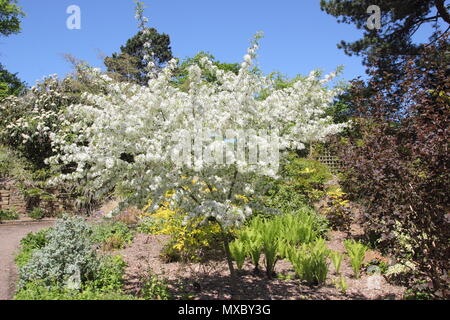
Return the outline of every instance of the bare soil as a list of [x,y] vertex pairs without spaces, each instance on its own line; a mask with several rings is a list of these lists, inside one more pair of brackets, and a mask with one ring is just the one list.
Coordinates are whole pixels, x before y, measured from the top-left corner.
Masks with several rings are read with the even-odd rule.
[[0,224],[0,300],[10,300],[14,295],[17,278],[17,268],[14,262],[14,258],[20,244],[21,239],[31,232],[35,232],[53,225],[55,221],[45,221],[33,222],[28,220],[26,221]]
[[[160,253],[164,245],[168,240],[168,236],[159,236],[138,234],[130,247],[115,253],[123,255],[125,260],[128,264],[125,277],[126,281],[126,289],[129,293],[138,294],[142,285],[142,280],[151,272],[167,282],[173,297],[177,299],[193,299],[198,300],[207,299],[232,299],[231,283],[226,262],[220,261],[210,262],[206,264],[188,263],[164,263],[160,257]],[[324,285],[315,287],[308,286],[295,279],[286,280],[277,278],[269,279],[264,272],[255,273],[251,264],[246,263],[239,276],[238,294],[241,299],[257,300],[261,299],[270,300],[363,300],[401,299],[404,291],[403,287],[391,285],[380,275],[370,276],[363,273],[360,279],[355,279],[351,268],[348,259],[343,260],[341,272],[349,286],[345,295],[335,287],[333,280],[337,278],[331,265],[330,267],[329,278]],[[344,252],[345,250],[342,244],[345,234],[340,232],[330,232],[328,245],[332,250]],[[276,273],[293,276],[294,272],[289,262],[285,261],[279,261],[276,266]]]

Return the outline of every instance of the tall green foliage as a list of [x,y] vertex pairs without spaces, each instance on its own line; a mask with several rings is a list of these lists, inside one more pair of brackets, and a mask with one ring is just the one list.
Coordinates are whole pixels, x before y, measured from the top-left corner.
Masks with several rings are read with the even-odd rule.
[[26,86],[17,76],[17,74],[13,74],[6,70],[2,64],[0,64],[0,102],[6,97],[10,95],[13,95],[17,96],[25,92]]
[[262,241],[261,236],[258,230],[254,228],[247,228],[239,232],[239,239],[236,241],[241,241],[244,246],[244,251],[246,255],[250,258],[256,270],[260,269],[259,268],[259,263],[261,255]]
[[289,260],[293,265],[296,275],[301,279],[312,285],[318,285],[324,283],[327,277],[329,266],[327,259],[330,255],[330,251],[327,247],[324,239],[320,238],[313,242],[308,244],[303,244],[298,248],[292,247],[288,252],[288,256]]
[[264,187],[264,195],[257,200],[268,206],[286,213],[289,212],[294,212],[300,208],[305,207],[305,203],[311,205],[325,194],[324,187],[325,183],[333,177],[330,170],[324,165],[317,161],[300,157],[296,153],[291,153],[283,159],[280,174],[280,179],[275,180],[271,179],[267,179],[260,184]]
[[233,258],[236,262],[238,270],[241,270],[245,261],[246,253],[244,241],[236,240],[229,244],[230,251]]
[[0,35],[7,36],[13,34],[19,33],[21,29],[20,24],[20,18],[24,16],[24,13],[18,5],[16,0],[0,0]]
[[273,277],[277,261],[286,258],[290,255],[292,248],[313,242],[324,233],[324,228],[321,220],[312,209],[304,208],[295,213],[283,214],[268,218],[260,216],[254,218],[247,227],[240,231],[236,240],[231,243],[232,251],[233,256],[239,266],[242,266],[244,258],[249,256],[257,271],[259,266],[260,256],[264,256],[264,261],[266,273],[269,278]]
[[357,279],[360,278],[360,274],[362,265],[367,251],[367,247],[363,244],[355,241],[353,240],[346,240],[344,243],[346,249],[350,259],[350,263],[352,267],[354,274]]
[[[8,36],[12,34],[16,34],[21,31],[20,20],[25,14],[18,5],[16,0],[0,0],[0,35],[4,36]],[[6,70],[0,62],[0,102],[6,97],[10,95],[18,95],[24,92],[27,86],[17,77],[17,74],[13,74]]]
[[146,75],[147,73],[147,65],[144,58],[146,51],[144,45],[147,41],[152,43],[152,47],[150,48],[154,54],[154,58],[157,66],[161,66],[172,59],[172,54],[170,44],[170,38],[167,34],[159,33],[155,28],[150,28],[148,34],[145,34],[141,31],[131,38],[127,40],[126,44],[120,47],[120,53],[113,53],[111,57],[105,58],[104,62],[110,75],[118,80],[123,81],[134,82],[140,84],[145,85],[148,80]]
[[[355,54],[363,56],[365,65],[378,65],[378,75],[382,76],[387,73],[391,79],[399,80],[403,77],[405,62],[408,57],[420,55],[420,49],[424,44],[415,43],[413,36],[420,28],[429,35],[430,41],[434,41],[450,25],[450,18],[449,7],[444,0],[410,0],[406,3],[402,0],[321,0],[320,5],[323,10],[337,18],[339,22],[351,24],[364,31],[362,38],[352,42],[341,41],[338,47],[344,50],[346,54],[351,55]],[[367,21],[371,15],[367,9],[373,5],[379,6],[381,15],[381,30],[367,28]],[[441,28],[426,28],[427,25],[441,26]]]

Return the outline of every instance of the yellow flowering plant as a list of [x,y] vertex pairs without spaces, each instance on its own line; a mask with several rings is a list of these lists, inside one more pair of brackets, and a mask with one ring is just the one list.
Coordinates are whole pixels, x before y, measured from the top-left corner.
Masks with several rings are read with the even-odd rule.
[[353,216],[350,204],[350,202],[347,198],[347,194],[343,192],[341,188],[335,188],[328,191],[325,198],[325,204],[321,210],[323,214],[325,214],[329,221],[332,228],[338,230],[342,231],[349,232],[351,224],[353,220]]
[[[145,233],[157,235],[167,235],[171,237],[170,242],[167,244],[163,254],[167,260],[201,260],[204,253],[218,248],[221,244],[222,231],[219,224],[212,221],[206,221],[201,218],[191,218],[187,219],[188,215],[181,210],[170,208],[170,201],[164,201],[156,211],[149,211],[152,206],[152,202],[150,201],[143,209],[139,230]],[[245,202],[250,200],[243,196],[236,196],[237,202],[241,201]],[[165,197],[169,199],[174,193],[168,192]],[[209,190],[204,191],[209,193]]]

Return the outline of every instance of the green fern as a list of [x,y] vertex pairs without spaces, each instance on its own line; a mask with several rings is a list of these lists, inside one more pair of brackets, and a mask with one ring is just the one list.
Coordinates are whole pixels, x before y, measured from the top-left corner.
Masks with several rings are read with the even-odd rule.
[[357,242],[354,240],[347,240],[343,242],[349,256],[351,265],[355,276],[355,278],[359,279],[360,277],[360,271],[367,251],[367,247],[361,243]]
[[319,285],[325,282],[328,274],[329,266],[327,259],[330,254],[330,251],[327,247],[324,239],[320,238],[311,244],[304,244],[299,248],[291,247],[288,257],[293,266],[297,276],[311,285]]
[[246,256],[245,247],[244,243],[242,241],[236,240],[232,242],[231,242],[229,246],[231,254],[236,263],[238,269],[241,270],[245,261]]
[[335,269],[335,273],[338,274],[340,274],[340,270],[342,261],[343,260],[343,256],[341,253],[334,251],[332,251],[330,255],[331,259],[332,262]]

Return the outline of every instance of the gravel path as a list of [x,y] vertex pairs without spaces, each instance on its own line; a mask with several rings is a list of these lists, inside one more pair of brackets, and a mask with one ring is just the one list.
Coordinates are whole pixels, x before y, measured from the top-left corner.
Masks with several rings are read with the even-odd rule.
[[17,278],[17,269],[14,260],[14,256],[18,249],[21,239],[31,232],[35,232],[53,225],[55,221],[42,221],[40,222],[32,222],[12,224],[0,224],[0,300],[7,300],[12,298],[14,294],[16,280]]

